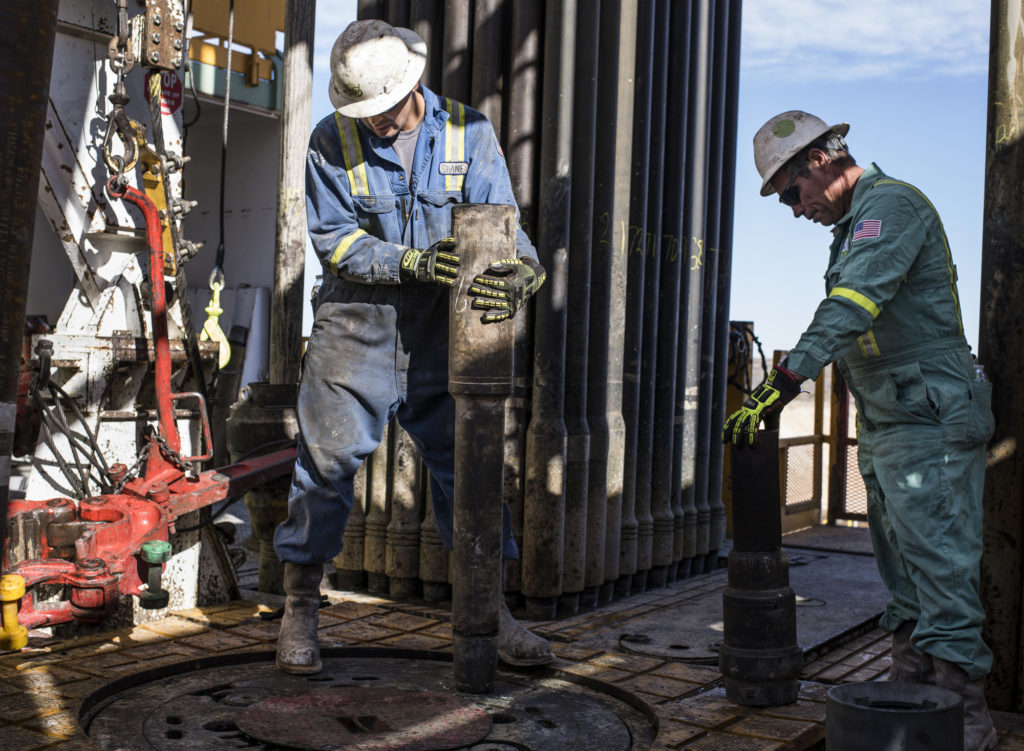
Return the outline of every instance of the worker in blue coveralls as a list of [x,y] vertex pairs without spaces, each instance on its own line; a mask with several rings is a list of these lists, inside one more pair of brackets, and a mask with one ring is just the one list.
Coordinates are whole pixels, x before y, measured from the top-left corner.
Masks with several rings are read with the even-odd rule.
[[965,750],[991,749],[997,742],[981,682],[991,669],[992,654],[981,635],[985,615],[979,594],[983,482],[987,441],[992,435],[991,385],[979,378],[964,334],[953,261],[940,218],[929,200],[916,187],[887,175],[877,166],[859,167],[846,147],[847,124],[829,125],[803,111],[787,111],[769,120],[754,136],[754,154],[764,196],[775,194],[795,215],[833,228],[825,296],[795,347],[724,425],[723,440],[739,446],[755,441],[761,419],[777,413],[799,393],[802,380],[817,378],[824,365],[836,361],[854,397],[858,414],[858,460],[867,491],[870,532],[880,575],[891,596],[879,624],[893,633],[891,679],[941,686],[961,695],[965,712]]
[[[298,399],[299,440],[286,520],[275,531],[275,550],[284,564],[285,605],[275,663],[284,672],[309,675],[323,669],[316,634],[323,563],[338,554],[353,499],[353,475],[380,442],[387,423],[394,415],[409,434],[429,470],[432,497],[441,540],[451,549],[455,412],[447,384],[449,296],[459,268],[459,250],[451,236],[451,207],[462,202],[516,205],[502,151],[487,117],[463,104],[439,96],[419,83],[426,59],[426,45],[415,32],[372,19],[351,23],[335,41],[331,57],[330,99],[337,111],[319,122],[311,135],[307,157],[306,188],[308,230],[325,275],[315,299],[315,317],[303,364]],[[512,317],[540,287],[546,275],[526,234],[518,230],[516,259],[496,259],[476,276],[468,291],[486,324]],[[519,666],[546,664],[554,658],[547,641],[521,627],[502,602],[498,654],[503,661]],[[506,507],[502,554],[505,559],[518,557]]]

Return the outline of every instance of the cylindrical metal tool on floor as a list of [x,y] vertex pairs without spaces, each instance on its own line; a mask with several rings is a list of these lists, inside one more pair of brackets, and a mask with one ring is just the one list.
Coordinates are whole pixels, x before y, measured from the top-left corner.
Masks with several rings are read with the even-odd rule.
[[902,682],[877,681],[868,683],[848,683],[833,687],[827,692],[826,713],[826,744],[829,751],[858,751],[862,749],[897,749],[901,751],[960,751],[964,750],[963,707],[959,694],[934,686]]
[[473,309],[467,292],[475,276],[496,260],[516,257],[516,212],[512,206],[462,204],[452,208],[452,232],[461,261],[460,273],[450,297],[449,389],[456,401],[454,521],[452,603],[454,674],[458,690],[484,694],[492,691],[496,674],[501,585],[502,511],[505,401],[512,392],[514,319],[484,325],[481,311]]
[[781,548],[778,428],[760,431],[756,447],[745,446],[732,449],[733,517],[734,547],[728,558],[728,586],[723,593],[724,634],[719,663],[728,698],[735,703],[748,706],[772,706],[795,702],[800,686],[799,676],[803,663],[803,651],[797,644],[795,594],[789,586],[788,556]]

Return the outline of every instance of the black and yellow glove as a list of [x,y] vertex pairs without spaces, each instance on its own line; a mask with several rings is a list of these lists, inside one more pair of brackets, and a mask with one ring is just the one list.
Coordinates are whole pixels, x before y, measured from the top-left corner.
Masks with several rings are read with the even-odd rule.
[[742,407],[731,415],[725,422],[722,433],[722,442],[739,445],[740,437],[745,434],[750,445],[755,445],[757,438],[757,431],[762,420],[769,418],[781,412],[784,406],[800,393],[800,377],[777,365],[769,373],[765,382],[754,390],[744,402]]
[[471,308],[488,311],[482,318],[483,323],[491,323],[505,320],[514,316],[538,290],[546,280],[546,271],[539,263],[528,257],[524,258],[502,259],[491,264],[484,272],[475,277],[467,293],[475,298]]
[[449,237],[438,241],[425,250],[410,248],[405,251],[400,263],[400,280],[407,281],[431,282],[451,286],[457,277],[460,260],[459,256],[453,252],[456,246],[454,238]]

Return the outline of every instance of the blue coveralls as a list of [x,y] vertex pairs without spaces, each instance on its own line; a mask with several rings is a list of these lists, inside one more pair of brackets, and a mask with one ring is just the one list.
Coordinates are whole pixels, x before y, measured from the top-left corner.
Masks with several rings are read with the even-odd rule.
[[[460,202],[516,205],[504,158],[489,121],[479,112],[421,87],[426,109],[409,179],[390,143],[376,136],[360,122],[336,113],[321,120],[311,135],[307,158],[306,187],[308,230],[324,269],[324,279],[315,299],[316,313],[303,363],[298,399],[299,443],[289,497],[289,516],[275,532],[275,548],[280,560],[303,564],[326,562],[342,551],[342,536],[353,502],[353,476],[364,459],[378,446],[389,418],[396,416],[427,464],[439,535],[448,549],[452,544],[452,501],[454,489],[454,401],[448,392],[449,286],[415,282],[399,284],[399,263],[407,247],[426,248],[451,234],[451,207]],[[519,557],[506,508],[502,557]],[[521,228],[517,237],[517,255],[537,258],[535,250]]]
[[928,199],[914,186],[889,178],[873,163],[857,181],[849,212],[836,223],[826,278],[827,295],[787,360],[787,368],[815,379],[824,365],[836,359],[858,405],[858,462],[867,489],[869,525],[878,568],[891,597],[880,623],[893,631],[904,621],[918,621],[910,642],[918,650],[961,666],[973,681],[989,673],[993,656],[981,636],[984,613],[979,594],[979,566],[982,549],[982,503],[986,444],[992,434],[991,384],[975,380],[973,360],[963,332],[955,269],[940,218]]

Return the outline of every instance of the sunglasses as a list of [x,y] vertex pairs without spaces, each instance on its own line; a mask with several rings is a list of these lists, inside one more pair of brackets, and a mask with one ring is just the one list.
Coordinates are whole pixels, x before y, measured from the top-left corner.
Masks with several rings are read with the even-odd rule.
[[790,175],[789,179],[785,186],[779,195],[779,202],[787,206],[792,207],[800,203],[801,197],[799,187],[793,184],[797,175],[795,173]]

